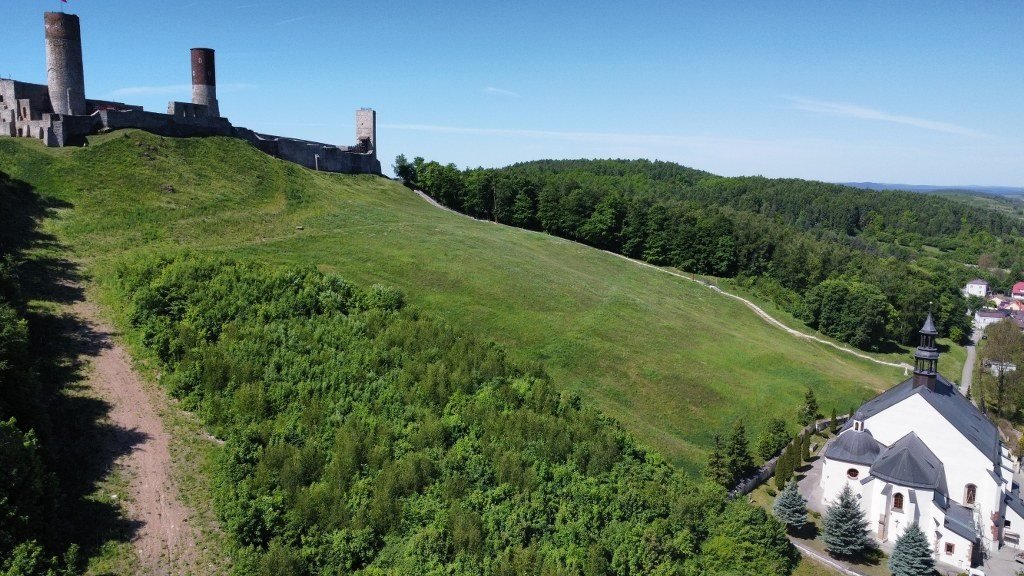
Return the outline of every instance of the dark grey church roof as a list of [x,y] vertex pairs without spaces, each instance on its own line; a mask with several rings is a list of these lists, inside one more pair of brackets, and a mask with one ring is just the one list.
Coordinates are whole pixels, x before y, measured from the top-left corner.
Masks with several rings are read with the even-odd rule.
[[888,482],[906,487],[945,491],[945,477],[942,463],[914,432],[910,432],[884,451],[875,461],[870,470],[871,475]]
[[[996,465],[1001,463],[998,429],[974,405],[959,392],[958,388],[947,380],[941,374],[936,377],[935,389],[931,390],[926,386],[914,387],[913,377],[877,396],[863,405],[858,411],[865,420],[918,393],[925,400],[980,451]],[[852,427],[852,422],[848,422],[846,428]]]
[[925,334],[933,335],[937,335],[937,332],[933,318],[930,311],[923,327],[921,328],[920,333]]
[[1024,501],[1022,501],[1018,492],[1013,492],[1015,493],[1005,495],[1005,502],[1012,510],[1022,517],[1024,517]]
[[858,431],[847,429],[828,445],[824,455],[826,459],[870,466],[874,463],[878,456],[885,448],[882,444],[875,440],[868,430]]
[[962,506],[951,501],[945,514],[944,527],[970,541],[974,542],[978,537],[974,523],[973,516],[973,509]]

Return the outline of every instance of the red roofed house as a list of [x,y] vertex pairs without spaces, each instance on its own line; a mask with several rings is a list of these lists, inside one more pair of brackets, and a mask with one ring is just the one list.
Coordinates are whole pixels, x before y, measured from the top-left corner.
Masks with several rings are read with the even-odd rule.
[[1024,281],[1022,281],[1014,284],[1012,288],[1011,295],[1014,299],[1024,300]]

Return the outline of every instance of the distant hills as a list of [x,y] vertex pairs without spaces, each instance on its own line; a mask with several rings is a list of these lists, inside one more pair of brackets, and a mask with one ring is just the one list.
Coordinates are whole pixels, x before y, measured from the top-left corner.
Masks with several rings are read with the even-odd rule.
[[843,182],[842,185],[878,191],[885,190],[896,190],[926,193],[953,191],[960,191],[978,194],[986,194],[1003,196],[1014,195],[1024,195],[1024,187],[989,186],[969,185],[952,186],[930,185],[918,185],[883,183],[866,182]]

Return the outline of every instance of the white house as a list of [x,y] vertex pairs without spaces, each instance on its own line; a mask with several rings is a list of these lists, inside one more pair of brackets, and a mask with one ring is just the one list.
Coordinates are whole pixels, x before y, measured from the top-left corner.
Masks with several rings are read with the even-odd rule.
[[987,361],[983,363],[985,368],[994,376],[998,377],[1003,374],[1008,374],[1017,371],[1017,365],[1011,362]]
[[986,280],[980,279],[974,279],[967,283],[963,291],[964,296],[967,297],[973,296],[986,297],[989,292],[989,286]]
[[937,561],[963,570],[978,562],[983,551],[993,552],[1004,545],[1019,546],[1019,531],[1024,530],[1024,503],[1012,478],[1012,464],[995,425],[958,391],[956,386],[937,373],[938,350],[935,346],[936,329],[930,313],[921,333],[921,344],[915,354],[914,376],[864,404],[834,440],[825,448],[820,486],[824,503],[829,504],[850,484],[869,520],[872,533],[878,541],[892,543],[915,521],[928,536]]
[[989,326],[996,323],[1011,317],[1011,311],[1007,309],[993,309],[983,308],[976,311],[974,317],[974,328],[977,330],[984,330]]

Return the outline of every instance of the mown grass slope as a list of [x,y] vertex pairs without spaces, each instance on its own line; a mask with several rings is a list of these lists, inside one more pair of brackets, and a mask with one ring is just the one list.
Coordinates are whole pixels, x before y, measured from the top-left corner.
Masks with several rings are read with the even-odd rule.
[[319,174],[268,157],[233,139],[165,139],[138,132],[121,132],[95,138],[83,149],[48,150],[31,141],[0,139],[0,170],[35,187],[39,194],[71,205],[46,224],[49,231],[68,244],[102,288],[120,260],[133,253],[187,248],[276,263],[311,263],[362,284],[381,283],[401,288],[415,305],[502,343],[518,359],[543,362],[558,386],[577,391],[680,466],[696,469],[713,436],[741,418],[755,434],[764,420],[775,415],[791,420],[808,386],[814,389],[826,414],[835,406],[842,411],[902,378],[902,371],[863,361],[821,345],[792,338],[758,318],[743,305],[688,282],[558,238],[472,220],[434,208],[398,184],[379,177]]

